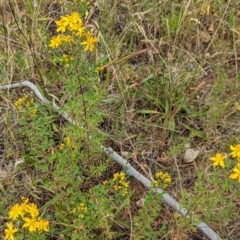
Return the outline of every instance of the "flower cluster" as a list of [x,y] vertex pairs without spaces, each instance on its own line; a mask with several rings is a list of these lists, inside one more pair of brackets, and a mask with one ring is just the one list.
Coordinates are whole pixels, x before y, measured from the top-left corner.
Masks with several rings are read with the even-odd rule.
[[118,173],[114,174],[113,179],[109,181],[107,180],[103,181],[103,185],[106,186],[108,185],[113,186],[113,189],[120,192],[122,196],[126,196],[128,193],[129,183],[126,178],[126,174],[123,172]]
[[32,98],[30,98],[26,95],[24,95],[24,96],[18,99],[14,104],[14,105],[16,108],[16,109],[20,111],[24,109],[25,108],[29,107],[34,101],[34,99]]
[[118,173],[114,174],[113,179],[114,184],[113,189],[116,191],[120,191],[122,195],[122,196],[126,196],[128,192],[129,183],[126,179],[126,174],[123,172]]
[[78,213],[79,218],[84,218],[85,213],[87,213],[88,209],[85,205],[84,203],[80,203],[76,208],[74,208],[72,212],[74,213]]
[[55,57],[54,62],[59,63],[63,63],[65,68],[69,68],[70,64],[68,64],[74,60],[74,58],[66,54],[62,54],[62,57],[60,58],[56,58]]
[[30,203],[28,198],[26,198],[22,197],[22,203],[20,204],[18,203],[12,206],[9,211],[9,216],[10,222],[6,223],[6,227],[4,231],[5,232],[5,236],[4,240],[10,239],[13,240],[14,238],[14,233],[18,232],[19,230],[18,228],[14,228],[14,223],[16,226],[20,226],[18,225],[23,222],[22,227],[23,228],[28,228],[29,232],[40,232],[44,231],[48,232],[49,230],[49,221],[39,217],[39,211],[37,205],[33,203]]
[[[19,111],[21,111],[25,109],[27,109],[33,105],[34,99],[29,97],[30,96],[25,95],[24,96],[18,99],[14,104],[15,108]],[[37,108],[34,108],[29,110],[31,116],[35,116],[36,112],[37,112]]]
[[156,179],[152,181],[151,185],[154,189],[155,188],[159,187],[165,189],[170,185],[172,180],[171,179],[170,175],[168,173],[158,172],[155,175],[155,177]]
[[[239,181],[240,184],[240,144],[235,144],[237,145],[230,145],[230,147],[231,153],[228,155],[237,160],[235,167],[232,169],[233,173],[228,176],[232,179],[235,179]],[[220,153],[216,153],[216,155],[215,156],[210,158],[211,161],[213,161],[213,166],[215,167],[220,166],[221,168],[225,168],[225,162],[227,158],[227,154]]]
[[70,137],[65,137],[64,140],[64,142],[60,144],[60,148],[61,150],[67,147],[72,149],[76,149],[76,144],[75,144],[71,141]]
[[[70,44],[70,45],[74,42],[78,42],[80,37],[81,45],[84,46],[84,51],[88,50],[92,52],[95,48],[95,44],[98,40],[84,25],[83,20],[78,12],[74,12],[69,15],[67,15],[61,16],[60,20],[55,21],[55,22],[57,26],[57,30],[56,30],[59,34],[53,37],[50,41],[49,47],[55,49],[53,48],[58,48],[64,44]],[[75,39],[78,38],[77,40]]]

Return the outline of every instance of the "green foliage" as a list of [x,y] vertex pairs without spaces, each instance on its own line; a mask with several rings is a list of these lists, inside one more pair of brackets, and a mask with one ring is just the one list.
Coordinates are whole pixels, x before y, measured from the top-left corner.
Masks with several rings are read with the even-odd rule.
[[[231,183],[233,182],[227,177],[223,177],[220,181],[219,176],[219,171],[216,169],[210,177],[211,178],[207,178],[201,173],[198,174],[198,178],[194,186],[194,188],[191,192],[184,190],[180,193],[182,194],[180,202],[187,210],[187,214],[189,218],[189,221],[185,219],[181,218],[181,227],[188,230],[189,222],[192,222],[198,223],[202,221],[198,216],[201,215],[205,222],[210,223],[214,226],[218,226],[219,228],[223,228],[228,223],[233,220],[233,213],[237,211],[236,206],[233,201],[228,201],[230,200],[222,197],[231,193],[231,199],[236,198],[238,194],[235,190],[235,186]],[[227,171],[224,172],[227,173]]]
[[150,193],[144,198],[143,205],[140,209],[139,208],[138,215],[133,218],[133,222],[135,223],[133,227],[133,239],[154,239],[162,237],[166,231],[166,223],[164,222],[160,223],[159,226],[158,226],[154,228],[154,224],[156,220],[157,223],[157,216],[158,218],[161,210],[161,205],[159,204],[161,200],[162,196],[158,194],[154,193]]

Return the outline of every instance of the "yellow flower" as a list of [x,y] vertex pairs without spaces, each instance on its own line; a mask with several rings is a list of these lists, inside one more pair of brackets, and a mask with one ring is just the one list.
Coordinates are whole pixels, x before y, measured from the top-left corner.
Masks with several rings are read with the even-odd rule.
[[237,179],[239,182],[240,184],[240,163],[237,164],[237,165],[233,170],[234,173],[230,174],[229,178],[230,177],[232,179]]
[[80,14],[77,12],[72,12],[70,16],[71,16],[72,20],[72,22],[78,22],[82,21]]
[[38,221],[38,230],[40,231],[44,231],[48,232],[49,230],[49,222],[50,221],[39,218]]
[[126,196],[128,194],[128,190],[126,189],[125,188],[122,192],[122,196]]
[[29,202],[29,198],[24,197],[22,196],[21,198],[23,202],[22,204],[27,204]]
[[30,110],[30,114],[32,117],[36,115],[37,109],[38,108],[33,108],[35,109]]
[[159,187],[163,187],[161,188],[166,189],[172,181],[170,175],[168,173],[164,173],[160,171],[161,172],[158,172],[155,174],[156,180],[152,181],[152,186],[153,188],[156,187],[154,188]]
[[81,45],[85,45],[84,50],[85,51],[90,50],[92,52],[95,46],[94,44],[99,40],[91,34],[89,33],[87,34],[86,35],[86,41],[82,42]]
[[104,180],[103,183],[104,187],[105,186],[108,184],[108,180]]
[[87,27],[82,26],[78,26],[76,30],[77,31],[76,35],[80,37],[82,37],[86,28]]
[[122,185],[123,186],[127,188],[129,187],[129,183],[127,182],[123,182],[121,183]]
[[237,110],[240,111],[240,104],[236,102],[235,104],[234,104]]
[[31,216],[32,217],[34,218],[38,216],[39,215],[39,211],[36,204],[32,203],[29,203],[27,207],[26,208],[26,212],[28,212]]
[[126,176],[124,172],[122,172],[114,174],[113,179],[113,180],[116,184],[113,187],[114,190],[117,191],[121,191],[122,196],[123,196],[127,195],[128,191],[129,184],[126,180]]
[[49,47],[53,48],[57,48],[57,47],[61,46],[62,42],[62,38],[61,35],[56,35],[58,36],[53,37],[50,42]]
[[83,214],[85,213],[89,210],[88,209],[85,205],[84,203],[80,203],[77,207],[72,210],[73,213],[78,213],[78,217],[80,218],[84,218],[85,215]]
[[7,227],[4,231],[5,233],[5,235],[4,240],[11,239],[9,240],[14,240],[14,238],[13,234],[19,230],[15,228],[13,228],[13,226],[12,222],[8,222],[10,223],[6,223]]
[[68,17],[64,16],[62,16],[60,20],[56,21],[55,22],[58,27],[56,31],[59,32],[64,32],[66,31],[66,27],[69,25],[69,21]]
[[233,151],[229,154],[233,157],[240,158],[240,144],[238,144],[234,146],[232,145],[230,145],[230,149]]
[[118,191],[118,190],[122,189],[122,186],[115,185],[113,186],[114,190]]
[[215,167],[220,166],[221,168],[225,168],[225,164],[224,160],[226,159],[226,155],[225,157],[224,155],[220,153],[216,153],[215,157],[212,157],[209,159],[213,161],[213,166]]
[[25,212],[28,206],[29,198],[21,197],[21,198],[23,202],[23,203],[20,204],[21,207],[23,212]]
[[84,203],[80,203],[78,207],[77,208],[78,212],[79,211],[87,212],[88,208],[86,207]]
[[59,61],[65,64],[64,65],[67,69],[70,65],[69,62],[74,60],[74,58],[65,54],[62,55],[62,58],[59,59]]
[[10,208],[9,214],[9,218],[15,220],[17,217],[22,215],[23,214],[23,210],[22,206],[17,203],[18,204],[16,204]]
[[76,145],[71,141],[70,137],[65,137],[64,139],[65,145],[63,142],[60,146],[60,149],[62,149],[66,146],[67,146],[73,149],[76,149]]
[[61,143],[59,149],[60,147],[60,151],[61,150],[65,148],[65,144],[63,143]]
[[104,70],[104,67],[98,66],[97,68],[96,66],[95,72],[97,73]]
[[71,143],[70,137],[65,137],[64,139],[68,146],[69,145],[70,147]]
[[71,35],[66,35],[68,36],[63,36],[62,39],[62,41],[68,43],[73,42],[74,39],[73,38]]
[[151,187],[154,188],[160,187],[159,186],[159,184],[157,180],[153,180],[151,183]]
[[69,30],[72,31],[76,31],[78,27],[78,26],[82,26],[83,24],[82,20],[79,14],[80,13],[74,12],[72,14],[68,16],[69,26]]
[[23,228],[27,227],[29,228],[29,232],[33,232],[37,230],[39,226],[39,224],[35,218],[26,218],[28,217],[22,219],[25,221],[25,222],[23,226],[22,226]]
[[20,111],[24,109],[22,108],[29,107],[34,101],[34,99],[32,98],[28,99],[30,98],[26,95],[24,95],[24,96],[18,99],[14,104],[14,106]]

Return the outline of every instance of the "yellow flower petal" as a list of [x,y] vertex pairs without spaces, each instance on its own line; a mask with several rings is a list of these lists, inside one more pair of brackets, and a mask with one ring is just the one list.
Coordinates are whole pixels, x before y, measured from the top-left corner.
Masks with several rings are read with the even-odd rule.
[[228,176],[232,179],[237,179],[239,182],[240,184],[240,163],[238,163],[236,167],[233,169],[233,173]]
[[233,173],[232,175],[231,173],[229,177],[232,179],[236,179],[237,178],[239,174],[237,173]]

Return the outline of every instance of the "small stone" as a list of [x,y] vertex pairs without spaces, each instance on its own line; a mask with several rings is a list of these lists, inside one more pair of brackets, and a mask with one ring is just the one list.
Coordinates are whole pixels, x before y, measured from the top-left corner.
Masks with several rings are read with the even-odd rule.
[[184,162],[186,163],[190,163],[196,160],[196,159],[200,153],[200,150],[191,148],[190,148],[186,150],[184,156]]
[[137,206],[139,207],[143,207],[145,200],[146,199],[143,198],[139,199],[136,203]]

